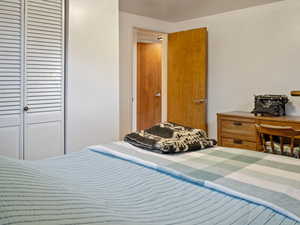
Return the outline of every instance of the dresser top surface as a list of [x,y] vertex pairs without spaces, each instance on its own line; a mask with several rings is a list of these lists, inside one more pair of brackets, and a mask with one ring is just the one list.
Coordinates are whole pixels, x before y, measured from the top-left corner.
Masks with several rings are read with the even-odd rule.
[[300,116],[282,116],[278,117],[262,116],[256,116],[253,114],[249,112],[241,111],[231,111],[233,112],[218,113],[218,115],[225,116],[230,116],[246,118],[255,119],[263,120],[276,121],[282,121],[289,122],[300,123]]

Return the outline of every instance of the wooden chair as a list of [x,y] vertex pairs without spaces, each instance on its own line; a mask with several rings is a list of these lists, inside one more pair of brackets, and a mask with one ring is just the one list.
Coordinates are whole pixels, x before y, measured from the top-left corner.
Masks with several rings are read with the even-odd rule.
[[[264,152],[268,152],[271,150],[274,154],[280,151],[280,152],[283,156],[287,150],[288,155],[295,157],[295,156],[299,158],[300,156],[300,144],[299,146],[300,140],[299,142],[300,134],[300,130],[296,130],[291,127],[287,127],[275,126],[260,124],[262,125],[256,125],[257,131],[259,134],[261,142]],[[276,141],[277,138],[280,141]],[[267,138],[268,136],[269,140]]]

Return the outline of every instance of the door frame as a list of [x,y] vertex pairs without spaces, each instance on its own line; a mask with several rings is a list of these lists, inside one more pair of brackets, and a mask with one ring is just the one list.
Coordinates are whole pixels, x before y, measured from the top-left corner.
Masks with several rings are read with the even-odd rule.
[[162,108],[161,117],[162,122],[168,121],[167,120],[167,90],[168,74],[167,70],[168,40],[168,34],[166,33],[159,32],[135,27],[134,29],[133,27],[133,41],[132,45],[133,49],[132,54],[132,88],[131,93],[132,91],[131,98],[132,96],[131,102],[132,100],[131,111],[131,131],[136,131],[137,129],[137,73],[137,46],[138,42],[153,43],[157,43],[154,41],[150,40],[146,40],[142,41],[138,40],[138,32],[140,31],[147,32],[151,33],[155,35],[159,35],[163,37],[163,40],[161,41],[162,45],[162,77],[161,88],[162,86],[161,93],[161,110]]

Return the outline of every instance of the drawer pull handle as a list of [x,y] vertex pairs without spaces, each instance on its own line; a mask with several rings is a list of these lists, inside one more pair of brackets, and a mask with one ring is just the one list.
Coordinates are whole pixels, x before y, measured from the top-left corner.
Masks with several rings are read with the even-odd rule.
[[240,122],[234,122],[233,124],[236,126],[242,126],[242,123]]
[[239,139],[235,139],[233,140],[234,144],[243,144],[243,141]]

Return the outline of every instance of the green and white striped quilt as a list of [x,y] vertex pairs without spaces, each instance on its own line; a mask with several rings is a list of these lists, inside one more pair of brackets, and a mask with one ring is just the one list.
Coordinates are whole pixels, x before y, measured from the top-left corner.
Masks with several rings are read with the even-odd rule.
[[[223,225],[233,224],[238,225],[263,225],[300,225],[296,213],[264,201],[246,196],[223,187],[211,183],[204,182],[192,174],[184,175],[184,173],[188,174],[187,168],[194,168],[196,164],[191,162],[185,166],[184,159],[188,160],[196,156],[191,153],[175,157],[171,160],[162,155],[140,152],[119,143],[93,147],[81,152],[46,160],[30,162],[16,160],[0,157],[0,225],[71,225],[90,224],[123,225],[191,225],[199,224],[208,225],[216,224]],[[198,153],[204,155],[203,163],[197,162],[198,167],[207,160],[206,154],[212,157],[221,157],[222,150],[216,150],[215,153],[206,152]],[[204,167],[196,169],[205,171]],[[207,174],[206,178],[213,178]],[[202,155],[197,155],[198,160]],[[225,151],[224,155],[230,153]]]
[[216,147],[209,149],[181,154],[167,155],[148,152],[132,146],[124,142],[117,142],[104,146],[108,149],[125,154],[136,157],[143,160],[153,162],[160,166],[175,170],[187,176],[203,181],[208,182],[225,187],[245,195],[264,200],[270,203],[278,206],[300,217],[300,160],[284,156],[232,148]]

